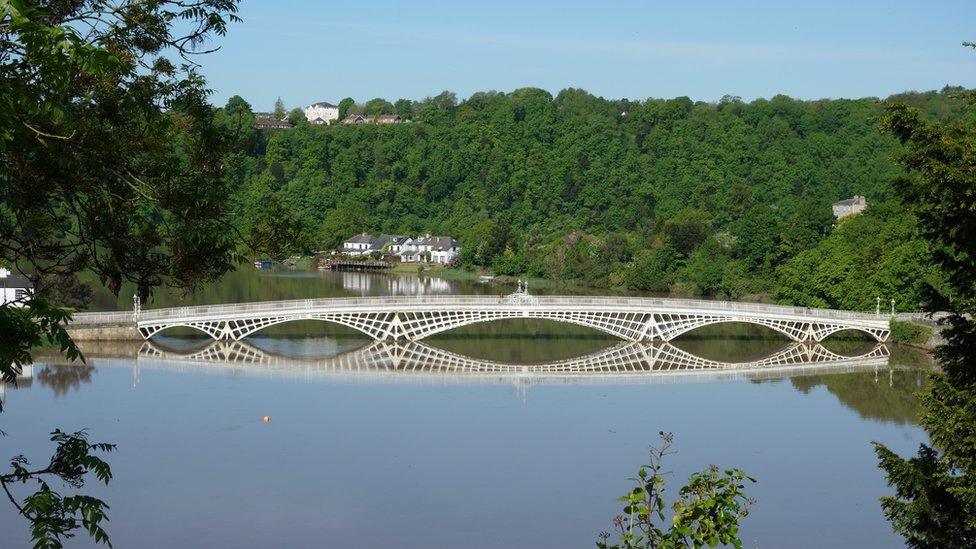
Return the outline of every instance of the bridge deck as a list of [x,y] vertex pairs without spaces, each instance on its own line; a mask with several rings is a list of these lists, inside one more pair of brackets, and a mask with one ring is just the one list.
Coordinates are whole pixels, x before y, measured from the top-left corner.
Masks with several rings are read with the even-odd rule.
[[218,339],[239,339],[270,325],[294,320],[311,319],[335,322],[355,328],[377,339],[417,339],[462,325],[508,318],[540,318],[573,323],[590,327],[630,340],[657,339],[668,340],[689,330],[709,324],[738,321],[764,325],[785,334],[793,340],[820,340],[832,333],[845,329],[860,329],[882,342],[888,335],[888,317],[858,312],[738,302],[657,298],[566,296],[536,296],[518,293],[507,296],[403,296],[314,299],[181,307],[145,310],[138,313],[83,313],[75,315],[74,324],[137,323],[145,338],[171,326],[187,326],[199,329]]
[[[350,298],[334,298],[270,301],[230,304],[187,306],[141,310],[139,321],[194,317],[233,316],[245,314],[257,314],[299,309],[352,309],[358,311],[381,311],[438,309],[449,307],[479,308],[489,306],[584,308],[643,311],[652,310],[667,310],[752,313],[834,320],[857,320],[887,323],[887,317],[862,312],[741,302],[663,298],[565,296],[531,296],[532,302],[520,302],[509,300],[511,296],[481,295],[458,296],[393,296]],[[104,323],[106,319],[133,320],[132,312],[77,313],[76,323]]]

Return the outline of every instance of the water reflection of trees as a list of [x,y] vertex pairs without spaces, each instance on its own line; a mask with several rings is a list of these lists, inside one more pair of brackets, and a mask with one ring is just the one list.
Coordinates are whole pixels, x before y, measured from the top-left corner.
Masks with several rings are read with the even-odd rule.
[[736,322],[729,322],[701,327],[681,335],[672,342],[676,347],[700,357],[713,360],[737,362],[747,362],[762,359],[786,348],[791,342],[785,335],[770,328],[753,324]]
[[56,396],[60,397],[66,395],[69,390],[77,390],[83,384],[91,383],[95,369],[93,365],[82,363],[74,363],[72,364],[46,364],[35,376],[40,384],[51,388]]
[[515,364],[526,364],[568,359],[593,353],[613,346],[621,340],[593,329],[567,323],[536,319],[506,319],[459,327],[440,334],[436,334],[425,340],[430,345],[469,357]]
[[[922,351],[904,346],[895,345],[888,347],[890,354],[887,367],[868,372],[809,374],[793,376],[788,378],[793,387],[805,395],[821,386],[847,407],[855,411],[863,418],[905,424],[917,425],[921,407],[916,395],[927,383],[928,374],[935,366],[930,355]],[[823,346],[833,352],[848,355],[862,350],[865,344],[857,338],[839,338],[832,343]],[[776,380],[755,379],[753,383],[768,383]]]
[[802,393],[807,394],[817,387],[822,386],[842,403],[859,414],[863,418],[899,423],[917,425],[921,407],[916,394],[926,383],[927,378],[925,370],[919,369],[893,370],[884,369],[874,373],[867,372],[823,375],[800,376],[790,378],[791,384]]
[[[247,265],[224,275],[219,282],[199,285],[193,293],[187,294],[171,289],[162,288],[153,295],[152,302],[144,305],[153,308],[202,304],[230,303],[335,297],[346,297],[365,294],[376,295],[430,293],[448,293],[477,294],[493,292],[493,287],[469,281],[449,281],[434,277],[403,276],[378,273],[311,272],[306,270],[282,271],[259,270]],[[96,290],[92,305],[92,310],[130,310],[132,306],[131,296],[136,288],[126,283],[116,297],[93,278],[89,276],[84,279],[94,284]]]

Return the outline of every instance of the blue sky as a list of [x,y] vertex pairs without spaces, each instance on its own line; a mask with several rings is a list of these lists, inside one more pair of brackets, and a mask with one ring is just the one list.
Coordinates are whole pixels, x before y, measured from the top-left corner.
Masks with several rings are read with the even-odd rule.
[[976,87],[976,52],[960,46],[962,40],[976,41],[976,1],[942,1],[862,0],[803,2],[568,1],[416,2],[379,1],[243,0],[240,15],[245,21],[232,26],[219,51],[201,60],[218,104],[234,94],[242,95],[257,109],[269,109],[279,95],[289,108],[323,100],[335,103],[347,95],[361,101],[375,97],[419,99],[448,89],[464,98],[477,91],[508,91],[528,85],[555,91],[577,86],[604,97],[636,99],[683,96],[710,102],[730,93],[748,99],[784,94],[802,98],[885,96],[899,91],[937,89],[949,83]]

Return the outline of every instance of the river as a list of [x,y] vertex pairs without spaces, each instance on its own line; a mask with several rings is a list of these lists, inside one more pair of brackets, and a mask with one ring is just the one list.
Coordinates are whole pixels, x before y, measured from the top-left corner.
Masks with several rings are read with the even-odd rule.
[[[32,377],[4,390],[3,447],[42,462],[51,449],[44,434],[56,427],[68,430],[88,429],[93,439],[119,444],[109,458],[115,477],[108,487],[90,484],[84,489],[111,504],[107,528],[116,547],[593,547],[599,531],[608,530],[632,478],[663,430],[673,432],[678,453],[669,459],[671,497],[690,473],[713,464],[742,468],[759,481],[747,490],[757,503],[741,526],[745,547],[901,546],[882,515],[877,500],[889,491],[869,443],[879,440],[900,453],[912,453],[927,436],[918,426],[919,405],[914,394],[925,384],[926,356],[893,346],[886,364],[718,376],[639,371],[593,376],[461,372],[438,367],[438,362],[463,356],[507,367],[602,355],[619,342],[581,327],[544,322],[510,321],[464,327],[427,339],[429,363],[411,370],[344,366],[371,354],[370,343],[353,331],[319,323],[297,323],[268,328],[231,354],[205,354],[210,342],[190,332],[168,331],[150,347],[137,342],[87,344],[87,365],[69,365],[54,357],[39,359]],[[337,296],[436,293],[509,293],[513,288],[429,278],[359,273],[273,272],[244,269],[189,296],[161,294],[151,306]],[[674,342],[677,352],[737,363],[775,354],[789,345],[773,332],[740,324],[698,330]],[[10,505],[0,505],[0,547],[26,547],[29,531]],[[861,355],[874,345],[835,337],[824,346],[841,355]],[[98,293],[93,309],[130,308],[130,299]],[[91,543],[81,534],[66,546],[87,547]]]

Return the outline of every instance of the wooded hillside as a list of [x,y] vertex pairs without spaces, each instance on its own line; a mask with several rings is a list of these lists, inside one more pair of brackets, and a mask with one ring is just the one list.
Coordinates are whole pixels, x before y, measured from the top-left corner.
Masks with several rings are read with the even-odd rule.
[[[459,104],[449,92],[418,102],[368,102],[374,112],[393,107],[408,123],[318,126],[302,125],[290,130],[255,132],[247,137],[250,152],[232,160],[236,204],[244,230],[259,226],[269,209],[297,217],[315,248],[330,248],[357,231],[450,234],[462,241],[465,265],[490,267],[502,274],[524,274],[632,289],[736,297],[775,292],[783,299],[838,306],[828,292],[800,292],[782,284],[776,268],[819,245],[834,231],[831,203],[861,193],[872,206],[890,202],[873,218],[882,225],[894,222],[898,229],[873,231],[859,237],[869,239],[897,233],[899,238],[916,238],[891,192],[891,182],[902,174],[895,160],[901,145],[877,128],[883,102],[877,99],[801,101],[782,96],[745,103],[733,97],[712,104],[683,99],[607,100],[575,88],[555,95],[532,88],[507,93],[477,93]],[[940,92],[902,94],[888,99],[919,106],[928,116],[942,120],[974,116],[948,87]],[[874,292],[884,289],[906,304],[918,301],[913,288],[870,288],[862,299],[844,299],[844,306],[873,307]],[[226,106],[223,117],[246,125],[250,107],[237,97]],[[900,272],[912,272],[912,265],[901,265]],[[794,279],[796,268],[784,267]]]

